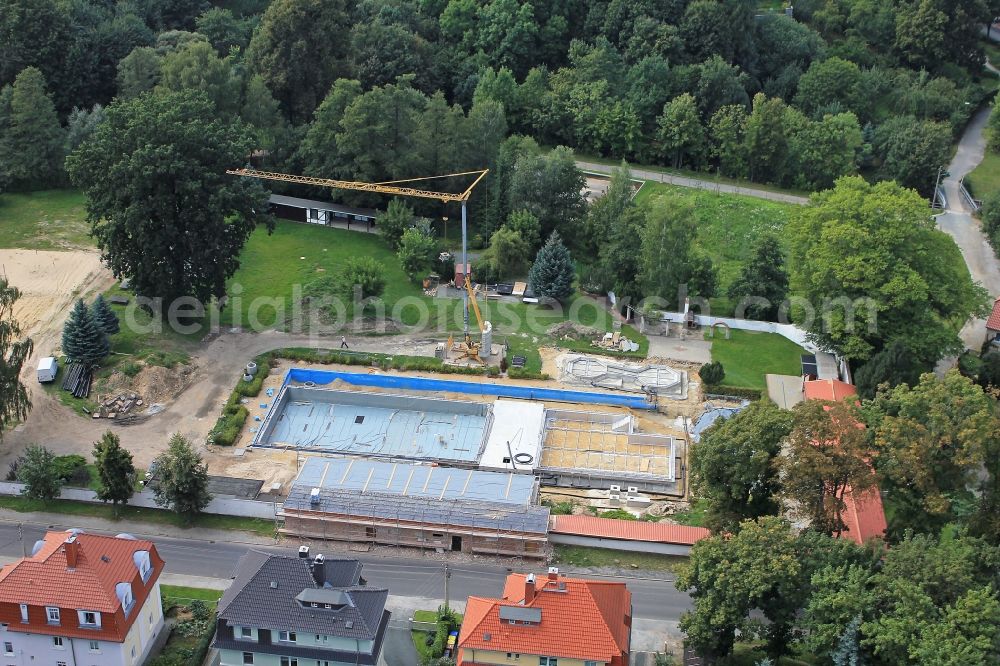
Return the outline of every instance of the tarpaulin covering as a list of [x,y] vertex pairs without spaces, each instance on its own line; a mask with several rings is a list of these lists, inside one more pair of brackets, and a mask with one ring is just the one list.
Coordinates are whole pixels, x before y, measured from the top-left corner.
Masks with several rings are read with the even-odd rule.
[[297,368],[291,368],[286,375],[285,384],[293,381],[301,383],[310,382],[318,386],[326,385],[338,380],[357,386],[367,386],[419,391],[442,391],[534,400],[608,405],[641,409],[655,409],[656,405],[642,397],[583,391],[542,388],[490,382],[476,382],[445,380],[394,375],[359,373]]

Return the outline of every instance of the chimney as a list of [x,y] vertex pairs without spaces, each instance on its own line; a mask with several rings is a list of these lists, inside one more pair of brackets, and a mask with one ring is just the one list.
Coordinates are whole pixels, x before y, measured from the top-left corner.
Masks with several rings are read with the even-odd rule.
[[536,580],[534,574],[530,573],[525,577],[524,592],[524,605],[529,605],[533,600],[535,596],[535,586]]
[[317,554],[312,564],[311,570],[312,576],[318,587],[323,587],[326,581],[325,574],[325,556],[322,554]]
[[559,575],[559,569],[556,567],[548,567],[548,579],[554,581],[558,579]]
[[75,534],[69,537],[64,543],[64,549],[66,556],[67,564],[67,568],[71,569],[75,569],[78,563],[79,545]]

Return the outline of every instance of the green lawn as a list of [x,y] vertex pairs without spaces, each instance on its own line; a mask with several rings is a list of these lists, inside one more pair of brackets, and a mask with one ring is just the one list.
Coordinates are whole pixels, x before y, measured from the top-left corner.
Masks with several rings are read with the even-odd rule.
[[765,388],[765,374],[776,374],[797,375],[801,374],[801,354],[805,353],[804,349],[780,335],[739,330],[732,330],[730,339],[726,340],[722,330],[718,330],[712,341],[712,360],[722,363],[726,374],[722,385],[735,387],[761,389]]
[[77,190],[46,190],[24,193],[0,193],[0,248],[16,248],[50,250],[68,249],[94,246],[88,235],[89,227],[85,220],[85,197]]
[[116,516],[111,505],[58,499],[47,502],[29,499],[21,496],[0,496],[0,508],[21,512],[40,512],[57,513],[63,515],[91,516],[115,521],[120,520],[136,520],[149,523],[171,525],[177,527],[197,527],[251,532],[261,536],[273,536],[275,532],[275,524],[273,520],[269,520],[214,514],[200,514],[188,521],[170,511],[143,507],[126,506],[121,508]]
[[[699,230],[697,245],[710,256],[718,272],[718,294],[725,294],[730,284],[737,278],[757,239],[766,233],[777,234],[780,240],[782,230],[800,206],[739,195],[718,193],[647,182],[637,197],[638,202],[653,206],[693,205]],[[712,298],[713,314],[725,316],[732,314],[732,308],[724,297]]]
[[679,511],[672,516],[672,520],[677,523],[683,525],[701,527],[705,527],[706,514],[709,507],[709,503],[705,498],[692,499],[688,509],[684,511]]
[[179,604],[183,605],[190,601],[199,600],[207,602],[210,608],[214,609],[222,595],[222,591],[213,589],[168,585],[161,585],[161,593],[164,600],[164,605],[168,607],[175,604]]
[[1000,189],[1000,155],[987,149],[984,160],[971,172],[965,177],[965,184],[974,197],[980,199]]
[[556,544],[554,548],[554,554],[553,563],[581,567],[601,567],[636,568],[645,570],[674,571],[676,567],[686,561],[686,557],[652,554],[597,548]]

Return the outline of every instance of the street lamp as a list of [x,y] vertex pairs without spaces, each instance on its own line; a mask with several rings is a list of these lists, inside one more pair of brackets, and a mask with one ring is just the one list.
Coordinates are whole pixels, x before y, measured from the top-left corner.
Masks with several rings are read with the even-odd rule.
[[442,218],[444,225],[444,240],[446,245],[445,246],[447,247],[448,238],[447,235],[447,227],[448,219],[449,219],[447,215],[443,215]]
[[947,171],[944,166],[940,166],[938,170],[937,175],[935,186],[932,198],[932,208],[934,208],[938,200],[939,187],[942,177],[949,177],[951,173]]

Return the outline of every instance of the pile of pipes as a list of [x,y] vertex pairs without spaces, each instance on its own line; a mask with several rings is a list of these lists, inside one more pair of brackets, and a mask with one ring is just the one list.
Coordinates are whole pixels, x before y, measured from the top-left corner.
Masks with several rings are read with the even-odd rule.
[[89,397],[93,374],[92,370],[79,363],[74,363],[69,366],[63,382],[61,386],[62,389],[70,392],[74,397],[81,398]]

